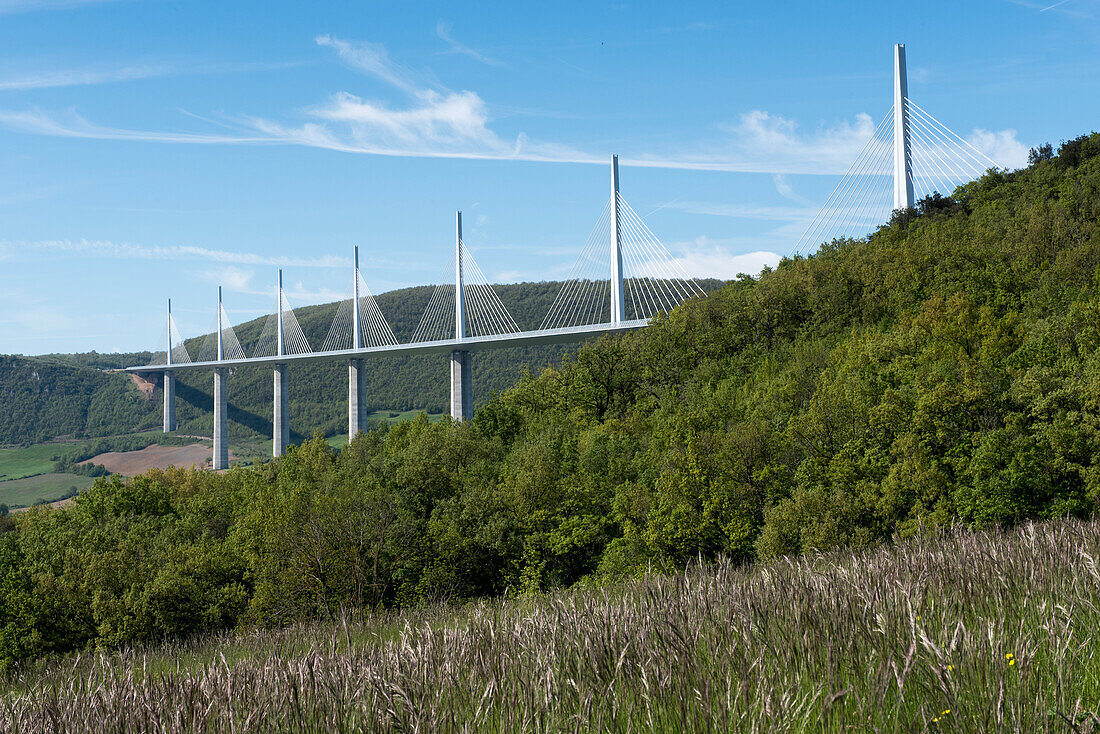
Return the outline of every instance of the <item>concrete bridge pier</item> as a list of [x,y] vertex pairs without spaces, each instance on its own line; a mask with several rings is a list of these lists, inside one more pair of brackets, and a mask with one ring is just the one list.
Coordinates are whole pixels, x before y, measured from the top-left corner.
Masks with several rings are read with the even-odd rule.
[[[287,364],[275,364],[273,372],[273,445],[272,455],[276,458],[283,456],[289,444],[289,427],[288,420],[289,408]],[[286,355],[283,313],[283,295],[282,272],[280,268],[278,275],[276,292],[277,306],[276,355],[281,356]]]
[[350,359],[349,367],[348,430],[348,439],[350,443],[366,426],[366,408],[365,404],[366,378],[363,359]]
[[175,399],[175,376],[173,371],[165,371],[163,374],[163,389],[164,395],[163,418],[163,432],[168,433],[176,430]]
[[[468,350],[456,349],[451,351],[451,416],[453,420],[460,421],[471,420],[473,413],[472,386],[472,376],[470,362],[470,354]],[[464,290],[463,264],[462,216],[460,210],[456,215],[455,284],[455,341],[464,341],[466,334],[466,322]]]
[[274,367],[273,374],[274,379],[273,422],[273,457],[279,457],[284,455],[289,444],[289,424],[288,420],[289,410],[288,385],[287,364],[279,364]]
[[214,369],[214,412],[213,453],[212,468],[216,470],[229,469],[227,434],[226,373],[226,367],[219,367]]
[[[176,430],[175,403],[175,379],[174,372],[166,369],[163,374],[164,407],[163,412],[163,431],[167,433]],[[167,312],[166,329],[167,341],[165,363],[170,366],[173,362],[173,324],[171,312],[171,300],[170,297],[167,301]]]
[[472,375],[469,351],[461,350],[452,350],[450,359],[451,371],[451,416],[454,421],[466,421],[472,419],[473,415],[472,382]]

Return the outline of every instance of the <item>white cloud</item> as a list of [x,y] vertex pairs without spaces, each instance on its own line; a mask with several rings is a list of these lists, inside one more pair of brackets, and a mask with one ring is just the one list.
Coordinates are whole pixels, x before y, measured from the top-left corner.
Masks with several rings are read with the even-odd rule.
[[1001,167],[1016,168],[1026,166],[1028,158],[1028,148],[1016,138],[1017,130],[1009,129],[998,131],[990,131],[982,129],[975,129],[968,138],[968,142],[980,151],[989,157]]
[[203,272],[201,276],[204,281],[220,286],[229,291],[245,293],[254,293],[251,282],[255,271],[242,269],[232,266],[227,267]]
[[456,41],[450,34],[451,29],[450,25],[446,24],[442,21],[438,21],[436,31],[438,36],[450,46],[452,52],[465,55],[487,65],[496,66],[501,66],[502,62],[479,52]]
[[181,260],[194,259],[225,263],[287,267],[342,268],[350,266],[350,259],[331,255],[312,258],[261,255],[247,252],[219,250],[185,245],[161,246],[157,245],[151,246],[95,240],[48,240],[30,242],[0,241],[0,253],[7,252],[11,255],[24,250],[51,251],[97,257],[145,260]]
[[104,70],[64,70],[43,72],[25,76],[0,79],[0,91],[10,91],[100,84],[123,81],[145,79],[170,73],[166,68],[154,66],[133,66]]
[[356,147],[403,150],[432,150],[443,152],[479,151],[504,156],[510,153],[513,146],[502,141],[488,128],[484,102],[473,92],[466,91],[444,95],[426,91],[415,106],[404,109],[392,109],[382,104],[366,101],[346,92],[337,94],[327,106],[314,110],[313,114],[318,118],[344,126],[348,138]]
[[522,271],[518,270],[505,270],[497,273],[492,280],[493,283],[500,283],[519,282],[530,279],[528,275]]
[[[674,262],[687,274],[696,278],[716,278],[726,280],[733,279],[742,273],[756,276],[766,266],[774,267],[781,261],[781,256],[775,252],[765,251],[757,251],[742,253],[732,253],[724,245],[702,235],[689,243],[681,243],[673,249],[684,252],[681,256],[673,257]],[[659,277],[662,271],[648,264],[642,266],[641,270],[644,274]]]
[[300,304],[321,303],[327,303],[335,301],[352,299],[352,293],[326,288],[311,290],[300,281],[291,288],[283,289],[286,297]]

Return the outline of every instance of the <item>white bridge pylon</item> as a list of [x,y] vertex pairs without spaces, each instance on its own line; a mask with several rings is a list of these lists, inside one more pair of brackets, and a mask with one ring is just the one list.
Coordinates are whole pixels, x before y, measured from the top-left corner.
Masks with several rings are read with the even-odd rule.
[[359,254],[357,245],[353,251],[353,279],[351,291],[348,298],[340,303],[321,350],[327,352],[397,344],[398,342],[365,281],[362,276],[359,266]]
[[887,221],[893,211],[913,207],[922,199],[935,194],[950,196],[959,186],[982,176],[991,168],[999,168],[996,162],[938,120],[909,97],[907,81],[905,49],[904,44],[894,44],[894,101],[825,203],[795,244],[792,253],[795,257],[832,240],[863,237]]
[[223,304],[222,295],[222,287],[219,285],[216,314],[212,329],[206,335],[194,362],[220,362],[230,360],[241,360],[248,359],[245,351],[240,343]]
[[437,282],[427,305],[411,338],[412,343],[438,341],[452,339],[462,340],[469,336],[482,336],[518,333],[520,329],[478,265],[463,239],[461,212],[456,212],[456,244],[451,258]]
[[264,326],[252,349],[254,357],[264,357],[280,355],[307,354],[312,352],[307,338],[296,317],[283,288],[282,272],[280,269],[275,292],[276,311],[266,317]]
[[628,203],[620,192],[617,156],[613,156],[613,182],[612,193],[575,263],[539,329],[567,328],[600,323],[617,323],[650,319],[660,312],[668,312],[687,299],[705,294],[702,289],[685,271]]

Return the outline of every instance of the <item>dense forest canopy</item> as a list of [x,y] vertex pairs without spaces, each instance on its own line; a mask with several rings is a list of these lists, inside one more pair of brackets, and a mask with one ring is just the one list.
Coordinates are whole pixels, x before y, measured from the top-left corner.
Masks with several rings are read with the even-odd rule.
[[158,471],[132,480],[101,479],[67,510],[36,510],[8,523],[0,542],[0,657],[6,659],[247,623],[278,624],[353,608],[535,590],[620,577],[645,568],[673,568],[697,557],[742,560],[845,546],[864,546],[957,524],[983,526],[1036,518],[1096,513],[1100,490],[1100,133],[1067,142],[1019,172],[992,172],[946,196],[930,197],[862,240],[841,240],[680,307],[640,332],[587,344],[551,368],[529,375],[482,406],[471,423],[411,421],[363,434],[340,453],[317,437],[277,461],[226,473]]

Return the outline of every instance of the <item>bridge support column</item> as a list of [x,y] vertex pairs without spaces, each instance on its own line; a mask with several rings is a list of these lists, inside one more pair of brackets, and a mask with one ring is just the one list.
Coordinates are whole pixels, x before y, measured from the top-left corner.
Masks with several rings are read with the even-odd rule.
[[364,401],[366,389],[366,378],[363,359],[350,359],[348,374],[349,379],[348,386],[349,391],[348,406],[348,439],[350,443],[366,426],[366,406]]
[[625,301],[623,283],[622,241],[619,184],[618,160],[617,155],[613,155],[612,165],[613,171],[613,193],[614,225],[611,258],[612,271],[611,276],[611,300],[610,317],[611,323],[619,323],[624,319],[625,309]]
[[229,465],[227,435],[226,390],[225,382],[226,378],[226,368],[219,367],[214,369],[214,417],[212,469],[217,470],[229,469]]
[[175,376],[173,371],[165,371],[163,374],[163,389],[164,395],[163,418],[163,432],[168,433],[176,430],[175,399]]
[[287,364],[279,364],[274,367],[273,374],[273,453],[273,457],[279,457],[284,455],[289,444],[289,424],[288,420],[289,410]]
[[907,102],[907,76],[904,44],[895,44],[894,109],[894,194],[893,201],[894,209],[912,208],[915,204],[910,141],[910,129]]
[[460,421],[470,420],[473,416],[472,381],[472,376],[469,351],[455,350],[451,352],[451,416],[453,420]]

